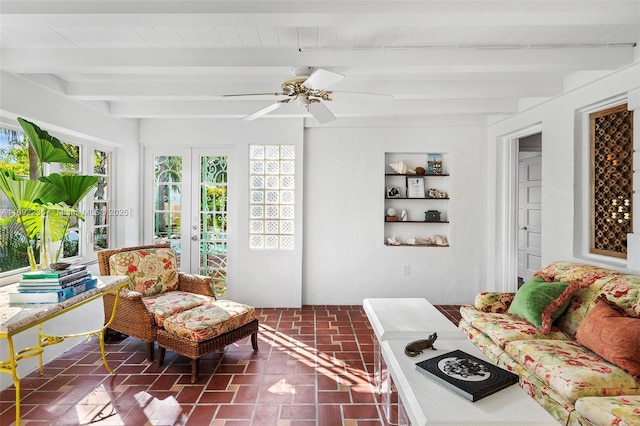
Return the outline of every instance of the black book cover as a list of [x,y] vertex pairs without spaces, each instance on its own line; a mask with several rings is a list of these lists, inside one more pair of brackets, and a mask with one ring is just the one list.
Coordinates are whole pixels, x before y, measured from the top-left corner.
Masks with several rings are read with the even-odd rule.
[[450,352],[416,363],[418,370],[428,375],[437,381],[462,395],[473,402],[497,392],[518,382],[518,376],[491,363],[468,354],[460,350]]

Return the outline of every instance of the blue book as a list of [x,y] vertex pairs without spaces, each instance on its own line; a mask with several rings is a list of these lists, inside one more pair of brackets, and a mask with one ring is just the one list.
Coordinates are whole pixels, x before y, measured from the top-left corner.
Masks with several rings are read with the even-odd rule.
[[94,277],[90,277],[81,282],[63,289],[51,290],[43,290],[23,291],[9,292],[9,298],[10,304],[59,303],[86,291],[97,287],[98,280]]

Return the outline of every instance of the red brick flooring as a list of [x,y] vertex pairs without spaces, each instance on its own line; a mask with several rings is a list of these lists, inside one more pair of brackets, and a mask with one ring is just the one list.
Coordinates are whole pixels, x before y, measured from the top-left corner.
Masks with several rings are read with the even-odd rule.
[[[129,338],[107,343],[108,361],[118,374],[111,376],[103,366],[96,340],[82,343],[45,365],[45,374],[32,373],[22,379],[22,425],[154,425],[236,426],[247,425],[299,426],[308,425],[346,425],[353,426],[386,425],[379,396],[372,385],[373,361],[373,332],[361,306],[306,306],[300,309],[263,308],[258,310],[260,325],[258,353],[254,353],[247,339],[201,359],[199,381],[194,384],[190,384],[190,360],[168,351],[162,367],[146,362],[146,345],[137,339]],[[12,425],[15,419],[15,393],[12,387],[0,392],[0,425]],[[443,305],[437,307],[456,324],[459,320],[459,306]]]

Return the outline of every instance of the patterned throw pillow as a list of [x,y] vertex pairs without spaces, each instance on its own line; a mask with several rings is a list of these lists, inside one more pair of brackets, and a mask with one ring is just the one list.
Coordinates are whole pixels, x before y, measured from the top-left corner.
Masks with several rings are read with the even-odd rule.
[[580,344],[590,349],[606,360],[618,366],[640,379],[640,318],[627,316],[616,306],[607,300],[606,296],[602,295],[594,306],[589,311],[577,330],[576,339]]
[[544,334],[550,333],[553,321],[562,314],[568,305],[572,295],[580,287],[577,282],[572,283],[546,282],[541,276],[535,276],[523,284],[516,293],[507,313],[526,320],[538,328]]
[[112,275],[128,275],[131,280],[129,288],[134,291],[141,293],[145,297],[176,290],[178,287],[178,275],[176,258],[176,254],[174,250],[169,248],[161,248],[157,249],[147,249],[123,252],[115,254],[110,257],[110,267]]

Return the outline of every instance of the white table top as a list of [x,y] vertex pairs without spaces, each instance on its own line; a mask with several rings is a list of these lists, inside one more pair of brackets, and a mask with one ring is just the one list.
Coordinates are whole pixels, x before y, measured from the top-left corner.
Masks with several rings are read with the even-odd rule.
[[412,425],[494,425],[498,424],[509,425],[552,425],[557,426],[558,422],[517,384],[509,387],[475,402],[469,400],[431,379],[423,373],[417,370],[415,364],[420,361],[454,350],[459,349],[479,358],[487,360],[486,356],[469,341],[462,337],[458,339],[438,339],[435,343],[436,350],[425,350],[422,354],[415,357],[409,357],[404,354],[405,345],[410,342],[406,339],[391,339],[381,342],[382,353]]
[[427,300],[423,298],[368,298],[363,300],[363,307],[379,342],[392,338],[411,338],[415,340],[428,337],[432,332],[437,332],[439,338],[448,337],[452,338],[463,337],[462,332]]

